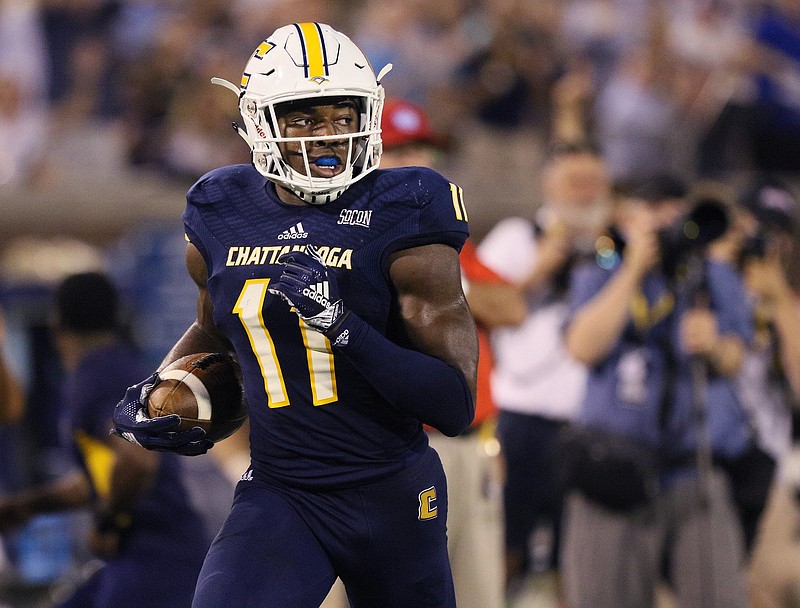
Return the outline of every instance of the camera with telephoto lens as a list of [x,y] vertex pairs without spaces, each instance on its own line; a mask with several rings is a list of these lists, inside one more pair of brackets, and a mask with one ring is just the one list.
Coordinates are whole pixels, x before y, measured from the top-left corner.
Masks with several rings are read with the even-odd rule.
[[[658,232],[657,236],[661,255],[661,270],[671,280],[677,278],[678,271],[691,254],[699,251],[724,234],[729,225],[729,217],[725,204],[716,199],[707,197],[698,200],[689,211],[670,226]],[[598,249],[597,262],[601,267],[610,268],[614,262],[624,256],[625,239],[613,226],[609,234],[610,244]]]
[[700,251],[720,237],[727,231],[730,221],[725,204],[714,198],[706,197],[698,200],[688,212],[667,228],[659,231],[658,236],[660,248],[662,270],[667,277],[674,279],[681,266],[692,254]]

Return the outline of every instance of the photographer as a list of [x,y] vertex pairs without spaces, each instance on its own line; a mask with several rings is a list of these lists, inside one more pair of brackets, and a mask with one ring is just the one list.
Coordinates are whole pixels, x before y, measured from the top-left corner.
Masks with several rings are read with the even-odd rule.
[[736,457],[750,441],[749,425],[736,395],[734,380],[752,332],[741,279],[734,266],[707,259],[705,249],[671,235],[698,233],[698,244],[724,232],[725,225],[710,226],[717,235],[708,236],[707,215],[687,203],[683,186],[674,179],[655,178],[619,201],[614,232],[618,239],[599,239],[597,260],[574,271],[570,291],[570,314],[565,331],[566,346],[573,356],[590,367],[586,395],[575,427],[566,440],[565,460],[571,490],[567,503],[563,571],[568,603],[572,608],[642,608],[654,606],[665,554],[668,579],[680,607],[746,607],[741,531],[725,476],[712,465],[712,457]]
[[602,154],[588,142],[554,144],[542,169],[542,202],[527,216],[505,218],[496,224],[480,244],[479,259],[508,282],[517,285],[524,295],[525,315],[521,324],[493,327],[491,335],[495,364],[492,376],[492,394],[499,410],[497,433],[505,463],[505,483],[503,487],[507,597],[514,599],[529,574],[535,570],[530,549],[537,535],[545,550],[541,565],[547,569],[546,576],[554,580],[557,599],[561,599],[559,552],[564,498],[558,479],[556,451],[559,433],[574,417],[582,400],[587,371],[566,353],[561,329],[567,313],[567,290],[570,271],[588,252],[609,221],[611,206],[611,185]]
[[[742,268],[755,319],[755,334],[752,346],[748,349],[739,379],[740,395],[751,416],[757,435],[758,447],[777,462],[777,472],[755,470],[759,475],[751,475],[750,494],[767,501],[765,511],[744,522],[751,539],[755,535],[750,567],[751,599],[754,608],[775,608],[800,604],[800,572],[797,567],[800,556],[800,541],[796,532],[800,526],[800,444],[797,437],[800,426],[792,423],[793,412],[796,418],[800,399],[800,303],[788,280],[788,270],[796,247],[797,201],[786,185],[771,177],[760,178],[743,195],[737,216],[738,238],[726,249]],[[725,251],[715,247],[715,254],[725,255]]]

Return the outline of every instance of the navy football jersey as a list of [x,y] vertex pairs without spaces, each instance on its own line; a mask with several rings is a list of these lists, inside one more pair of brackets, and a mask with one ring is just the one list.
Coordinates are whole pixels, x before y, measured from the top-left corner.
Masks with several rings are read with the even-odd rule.
[[302,487],[346,486],[387,475],[403,467],[406,454],[422,452],[427,441],[419,421],[387,403],[353,366],[335,354],[327,338],[305,326],[282,299],[267,292],[268,283],[281,275],[280,255],[312,244],[319,247],[331,272],[335,274],[345,306],[397,344],[408,346],[388,275],[389,255],[402,249],[440,242],[460,250],[469,233],[461,189],[430,169],[408,168],[375,171],[348,189],[339,199],[325,205],[288,205],[279,200],[274,186],[247,164],[216,169],[200,179],[188,193],[184,222],[188,240],[202,253],[209,271],[208,287],[216,324],[231,340],[242,367],[251,423],[251,454],[254,473]]

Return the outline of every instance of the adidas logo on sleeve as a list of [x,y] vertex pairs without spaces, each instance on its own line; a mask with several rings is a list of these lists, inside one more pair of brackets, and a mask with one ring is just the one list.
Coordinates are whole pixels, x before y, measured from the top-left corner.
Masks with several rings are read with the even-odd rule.
[[277,236],[278,240],[294,240],[303,239],[308,237],[308,232],[305,231],[303,227],[302,222],[299,222],[293,226],[282,232]]

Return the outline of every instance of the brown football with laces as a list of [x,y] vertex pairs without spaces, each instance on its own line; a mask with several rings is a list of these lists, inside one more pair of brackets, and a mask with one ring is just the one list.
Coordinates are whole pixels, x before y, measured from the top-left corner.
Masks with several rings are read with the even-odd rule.
[[200,426],[206,431],[208,439],[217,442],[231,435],[242,426],[247,418],[247,410],[242,389],[240,368],[235,359],[227,353],[197,353],[182,357],[166,367],[159,373],[160,381],[151,392],[147,400],[148,414],[153,418],[173,414],[178,414],[182,418],[178,430],[185,430]]

